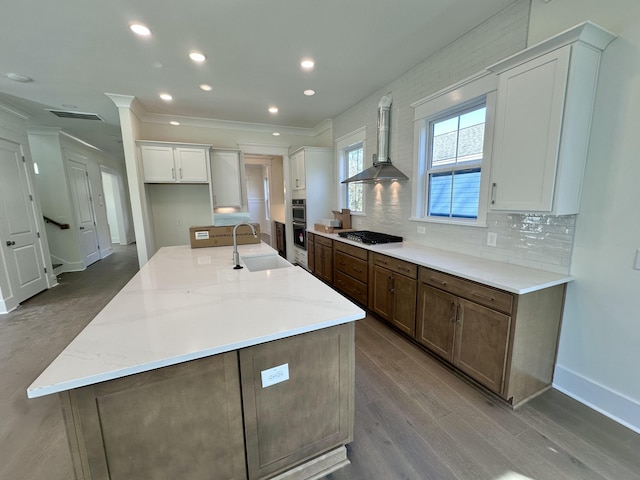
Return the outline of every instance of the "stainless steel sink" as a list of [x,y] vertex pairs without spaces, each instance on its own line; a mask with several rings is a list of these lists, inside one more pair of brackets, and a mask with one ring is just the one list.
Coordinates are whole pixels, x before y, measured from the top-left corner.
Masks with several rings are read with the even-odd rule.
[[279,255],[265,255],[241,257],[242,262],[247,269],[252,272],[284,268],[292,267],[293,265]]

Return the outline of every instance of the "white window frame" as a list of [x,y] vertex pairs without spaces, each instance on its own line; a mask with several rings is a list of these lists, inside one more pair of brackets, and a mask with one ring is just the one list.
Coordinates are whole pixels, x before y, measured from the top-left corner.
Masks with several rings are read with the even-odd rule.
[[[411,105],[414,109],[414,170],[416,174],[413,179],[411,221],[438,223],[486,227],[486,217],[488,206],[491,162],[497,86],[497,74],[483,72],[423,99]],[[427,201],[429,197],[428,167],[430,128],[430,121],[446,116],[484,102],[486,106],[486,113],[478,211],[477,219],[455,218],[428,216]]]
[[[354,131],[335,140],[337,157],[337,168],[338,176],[337,181],[339,185],[338,192],[338,200],[337,204],[344,208],[348,208],[347,203],[347,184],[340,183],[348,177],[348,169],[347,160],[344,152],[355,145],[361,144],[363,149],[363,156],[366,156],[366,127],[362,127]],[[352,215],[359,216],[366,216],[366,189],[363,190],[363,211],[359,212],[351,212]]]

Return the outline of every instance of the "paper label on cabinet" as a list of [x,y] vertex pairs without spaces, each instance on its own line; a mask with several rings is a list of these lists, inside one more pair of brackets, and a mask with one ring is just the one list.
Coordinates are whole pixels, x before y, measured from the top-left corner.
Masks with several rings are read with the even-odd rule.
[[288,363],[261,371],[262,388],[264,388],[280,383],[289,379],[289,374]]
[[195,234],[195,239],[198,240],[206,240],[210,238],[209,231],[196,231]]

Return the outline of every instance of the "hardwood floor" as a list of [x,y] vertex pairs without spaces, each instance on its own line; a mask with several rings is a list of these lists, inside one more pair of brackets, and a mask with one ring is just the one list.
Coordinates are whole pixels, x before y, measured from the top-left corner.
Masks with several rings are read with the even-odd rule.
[[[350,465],[328,476],[325,480],[457,479],[462,480],[552,480],[581,479],[640,480],[640,436],[552,389],[515,411],[483,393],[376,319],[368,317],[356,323],[356,383],[355,440],[349,447]],[[86,271],[61,275],[60,285],[29,300],[9,315],[0,316],[0,475],[1,480],[70,480],[73,476],[59,401],[55,395],[28,400],[25,393],[28,386],[69,342],[138,270],[134,245],[117,249],[113,255],[89,267]]]

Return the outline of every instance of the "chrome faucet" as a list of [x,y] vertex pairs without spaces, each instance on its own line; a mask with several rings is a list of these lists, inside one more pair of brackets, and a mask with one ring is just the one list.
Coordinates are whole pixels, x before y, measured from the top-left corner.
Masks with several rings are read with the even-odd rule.
[[239,254],[237,248],[237,228],[242,225],[247,225],[251,228],[254,238],[257,238],[257,234],[252,224],[248,223],[240,223],[236,224],[233,230],[233,247],[234,245],[233,253],[233,257],[234,269],[240,269],[244,268],[240,264],[240,259]]

